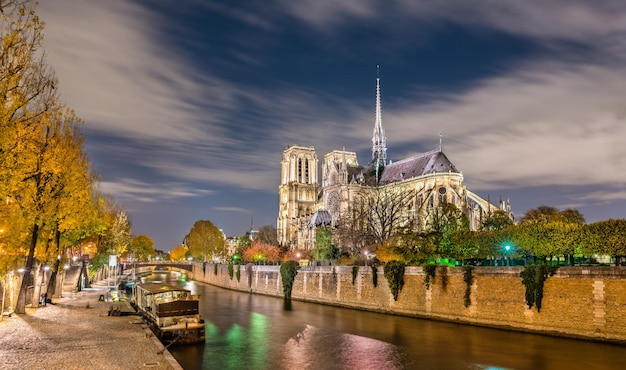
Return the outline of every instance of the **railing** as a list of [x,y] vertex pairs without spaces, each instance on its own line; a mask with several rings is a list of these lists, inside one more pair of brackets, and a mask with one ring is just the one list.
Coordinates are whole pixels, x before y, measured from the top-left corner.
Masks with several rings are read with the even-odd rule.
[[120,263],[124,270],[130,269],[134,267],[157,266],[169,267],[173,267],[189,271],[193,271],[193,264],[188,262],[159,261],[152,261],[148,262],[124,262]]

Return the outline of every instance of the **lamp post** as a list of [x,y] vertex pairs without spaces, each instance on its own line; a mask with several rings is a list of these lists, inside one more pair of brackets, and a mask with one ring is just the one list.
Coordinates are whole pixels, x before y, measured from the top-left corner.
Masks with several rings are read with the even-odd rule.
[[509,252],[511,248],[511,246],[507,244],[504,248],[505,250],[505,255],[506,265],[509,266],[510,266],[510,261]]

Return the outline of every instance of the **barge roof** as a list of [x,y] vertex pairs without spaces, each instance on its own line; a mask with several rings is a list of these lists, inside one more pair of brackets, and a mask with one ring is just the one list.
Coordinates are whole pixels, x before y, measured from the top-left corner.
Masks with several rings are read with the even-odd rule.
[[190,290],[184,288],[178,287],[172,285],[160,283],[144,283],[136,285],[136,286],[148,291],[148,294],[154,294],[168,292],[178,291],[191,292]]

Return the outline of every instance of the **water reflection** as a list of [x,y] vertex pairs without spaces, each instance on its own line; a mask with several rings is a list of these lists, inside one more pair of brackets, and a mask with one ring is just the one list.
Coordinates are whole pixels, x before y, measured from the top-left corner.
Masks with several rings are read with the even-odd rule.
[[[338,334],[308,325],[305,329],[288,340],[284,347],[283,352],[285,357],[283,363],[288,369],[314,369],[325,368],[329,365],[334,364],[343,369],[402,369],[403,365],[399,360],[401,352],[398,347],[384,342],[364,337],[342,333]],[[320,346],[321,343],[335,343],[333,347]]]
[[177,280],[177,284],[182,284],[200,297],[201,313],[207,324],[205,344],[190,346],[174,346],[169,349],[184,369],[269,369],[273,370],[286,369],[461,369],[529,369],[546,370],[619,369],[626,368],[624,347],[620,346],[549,337],[371,313],[293,301],[291,310],[285,310],[282,299],[231,291],[194,282]]

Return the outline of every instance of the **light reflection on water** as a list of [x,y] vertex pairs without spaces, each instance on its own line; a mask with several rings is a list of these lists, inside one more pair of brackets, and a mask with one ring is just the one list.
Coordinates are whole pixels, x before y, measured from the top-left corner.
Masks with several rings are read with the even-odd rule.
[[[377,340],[349,334],[329,332],[322,329],[307,325],[305,329],[292,338],[285,344],[283,352],[285,357],[283,363],[286,368],[293,369],[318,369],[333,364],[342,369],[402,369],[403,365],[399,362],[400,352],[396,346]],[[332,347],[320,352],[319,342],[324,343],[336,343]]]
[[626,369],[625,347],[621,346],[588,342],[445,323],[331,307],[294,301],[290,308],[284,305],[282,299],[232,291],[190,281],[177,281],[200,296],[201,313],[207,324],[205,344],[186,346],[172,346],[169,350],[185,370],[198,369],[271,369],[335,369],[344,370],[361,369],[504,370],[520,369],[553,370]]

